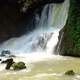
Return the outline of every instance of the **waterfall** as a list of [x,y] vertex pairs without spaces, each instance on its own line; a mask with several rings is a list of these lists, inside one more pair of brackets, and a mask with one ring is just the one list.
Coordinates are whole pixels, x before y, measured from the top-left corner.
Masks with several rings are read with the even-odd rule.
[[35,13],[36,27],[36,29],[31,32],[29,32],[29,33],[17,38],[12,38],[8,40],[0,45],[0,51],[5,50],[9,50],[16,53],[16,54],[19,53],[37,53],[35,52],[40,53],[44,53],[48,54],[46,53],[50,54],[54,53],[54,49],[58,41],[58,37],[60,29],[65,25],[67,19],[69,6],[69,0],[65,0],[65,2],[60,4],[49,4],[45,5],[41,14],[41,15],[40,17],[38,13]]

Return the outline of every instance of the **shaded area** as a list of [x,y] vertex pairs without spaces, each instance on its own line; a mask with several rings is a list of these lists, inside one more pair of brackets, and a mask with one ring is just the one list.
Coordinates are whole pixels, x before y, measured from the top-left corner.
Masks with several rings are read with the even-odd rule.
[[63,33],[63,36],[60,47],[60,54],[70,56],[75,56],[79,57],[80,55],[80,1],[79,0],[75,1],[76,0],[70,0],[71,6],[70,6],[68,19],[66,24],[62,30],[60,32],[59,41],[61,36]]
[[35,27],[35,17],[34,19],[35,12],[40,14],[40,13],[42,10],[44,5],[50,3],[61,3],[65,0],[44,0],[46,1],[40,0],[29,0],[31,1],[25,0],[0,0],[0,42],[4,41],[5,40],[10,38],[11,37],[16,37],[20,36],[26,32],[28,32],[34,29]]

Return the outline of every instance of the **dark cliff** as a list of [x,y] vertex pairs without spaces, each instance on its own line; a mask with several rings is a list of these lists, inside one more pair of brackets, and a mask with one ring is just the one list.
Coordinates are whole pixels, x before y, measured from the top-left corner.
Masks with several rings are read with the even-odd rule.
[[66,24],[62,30],[61,29],[59,38],[60,40],[60,36],[62,35],[63,32],[63,36],[62,41],[60,47],[60,53],[61,55],[74,56],[80,56],[80,0],[70,0],[70,6],[68,19]]

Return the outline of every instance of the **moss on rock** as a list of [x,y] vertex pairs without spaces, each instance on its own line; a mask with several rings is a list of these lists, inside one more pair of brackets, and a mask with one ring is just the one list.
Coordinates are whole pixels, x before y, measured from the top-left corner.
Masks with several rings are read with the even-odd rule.
[[19,70],[27,68],[26,67],[24,62],[17,62],[19,63],[14,63],[12,66],[14,70]]
[[70,75],[68,76],[75,75],[75,72],[73,70],[69,70],[65,72],[65,75]]

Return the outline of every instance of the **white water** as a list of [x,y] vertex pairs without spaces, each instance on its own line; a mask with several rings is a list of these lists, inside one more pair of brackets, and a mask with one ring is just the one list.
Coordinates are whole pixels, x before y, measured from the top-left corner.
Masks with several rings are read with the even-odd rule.
[[[13,53],[17,54],[19,57],[19,55],[23,56],[21,55],[26,56],[24,55],[25,53],[27,57],[27,55],[34,55],[33,57],[35,58],[36,56],[39,60],[39,58],[49,57],[49,56],[51,57],[54,52],[55,47],[58,41],[58,37],[60,29],[65,25],[67,19],[69,6],[69,0],[65,0],[65,2],[61,4],[49,4],[45,6],[42,12],[41,17],[38,16],[38,14],[35,14],[36,24],[37,28],[33,31],[28,34],[23,35],[22,37],[9,39],[9,40],[0,45],[0,51],[5,50],[9,50]],[[31,57],[32,59],[32,56]]]

